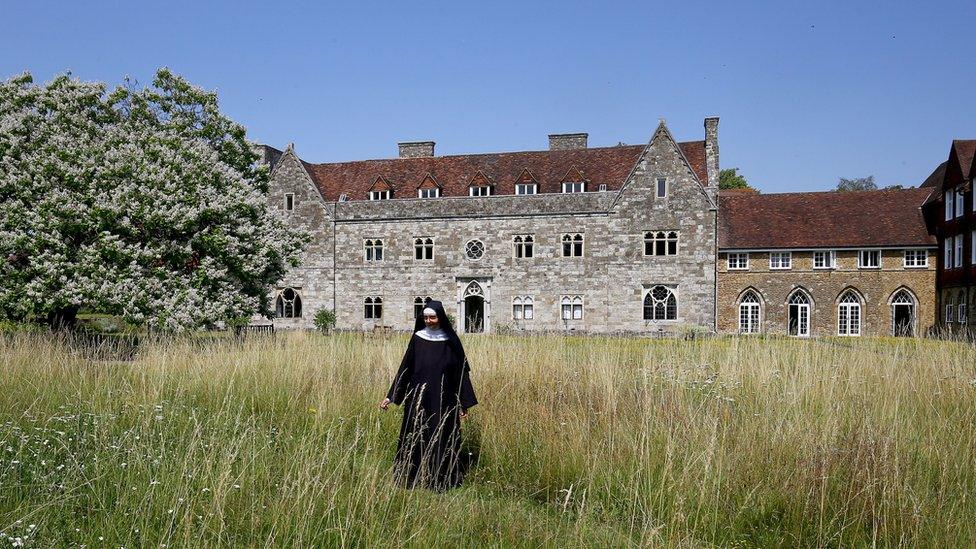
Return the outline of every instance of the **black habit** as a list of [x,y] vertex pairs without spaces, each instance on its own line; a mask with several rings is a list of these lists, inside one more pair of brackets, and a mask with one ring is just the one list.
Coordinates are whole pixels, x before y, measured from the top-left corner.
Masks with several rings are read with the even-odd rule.
[[470,380],[468,363],[459,338],[451,326],[440,301],[430,301],[424,306],[436,310],[440,327],[448,338],[444,341],[431,341],[416,334],[424,328],[423,315],[417,318],[414,331],[387,397],[394,404],[403,405],[404,411],[395,461],[395,468],[398,480],[410,487],[418,485],[440,490],[459,485],[462,479],[460,412],[474,406],[477,402]]

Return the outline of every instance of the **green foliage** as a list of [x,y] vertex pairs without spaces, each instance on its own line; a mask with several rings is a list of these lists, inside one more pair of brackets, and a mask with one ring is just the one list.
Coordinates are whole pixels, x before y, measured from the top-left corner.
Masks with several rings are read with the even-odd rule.
[[313,322],[317,329],[324,332],[329,332],[336,325],[336,315],[333,309],[319,309],[314,316]]
[[720,170],[719,178],[719,190],[738,189],[744,189],[751,188],[744,176],[738,174],[739,168],[728,168]]
[[836,190],[840,192],[858,191],[877,190],[877,186],[873,175],[870,176],[850,179],[840,178]]
[[38,317],[72,319],[79,308],[122,317],[127,323],[148,324],[156,331],[192,330],[224,318],[270,312],[267,291],[296,261],[309,236],[289,228],[267,203],[268,169],[260,165],[242,127],[219,112],[216,93],[201,90],[167,69],[160,69],[149,88],[119,87],[107,93],[105,83],[85,83],[62,74],[46,85],[36,85],[27,73],[0,83],[0,258],[0,316],[18,321]]

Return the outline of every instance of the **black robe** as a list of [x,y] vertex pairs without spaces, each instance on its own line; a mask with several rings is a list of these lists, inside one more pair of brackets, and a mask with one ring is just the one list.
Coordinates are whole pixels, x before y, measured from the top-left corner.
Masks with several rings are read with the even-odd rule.
[[[404,410],[395,462],[396,479],[409,487],[420,486],[441,490],[459,485],[463,475],[459,411],[466,410],[477,403],[470,380],[467,361],[456,335],[451,331],[453,341],[430,341],[413,334],[387,397],[394,403],[403,406]],[[460,356],[456,349],[461,348]]]

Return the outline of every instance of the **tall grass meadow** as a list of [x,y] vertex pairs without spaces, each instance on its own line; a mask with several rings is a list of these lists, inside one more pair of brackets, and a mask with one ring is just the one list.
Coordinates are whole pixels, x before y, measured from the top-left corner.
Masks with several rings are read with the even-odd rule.
[[14,331],[0,345],[0,546],[57,547],[376,546],[738,546],[891,546],[976,547],[976,349],[964,343],[919,339],[854,339],[711,338],[692,341],[544,336],[464,336],[479,402],[461,428],[474,465],[461,488],[443,493],[398,488],[390,479],[401,410],[377,410],[406,346],[406,336],[299,333],[234,340],[161,339],[142,343],[132,361],[95,356],[55,336]]

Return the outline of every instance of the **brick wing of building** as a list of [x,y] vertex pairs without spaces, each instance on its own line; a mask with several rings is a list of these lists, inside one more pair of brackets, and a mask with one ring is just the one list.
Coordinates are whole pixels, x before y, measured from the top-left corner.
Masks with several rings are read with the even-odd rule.
[[973,196],[976,185],[976,140],[954,140],[951,145],[948,159],[937,168],[921,186],[932,191],[931,195],[923,208],[930,231],[937,238],[939,249],[937,289],[938,323],[943,332],[976,334],[976,321],[970,313],[976,306],[976,201]]
[[265,159],[274,165],[270,199],[289,221],[312,233],[313,239],[300,266],[289,273],[276,292],[276,326],[308,327],[318,309],[335,309],[339,329],[372,329],[375,325],[409,330],[425,299],[439,299],[464,331],[533,330],[582,330],[594,332],[670,332],[693,328],[715,330],[716,203],[719,171],[717,118],[705,119],[705,140],[677,143],[662,121],[647,144],[589,148],[586,134],[551,135],[549,150],[435,157],[433,142],[400,143],[400,158],[319,164],[302,161],[291,146],[283,152],[265,147]]
[[932,189],[918,189],[851,192],[819,192],[768,194],[722,192],[719,201],[718,319],[720,331],[746,333],[768,332],[800,336],[920,335],[929,332],[936,322],[935,288],[936,240],[927,233],[921,208]]

